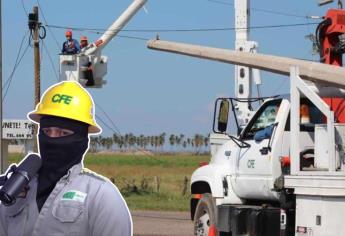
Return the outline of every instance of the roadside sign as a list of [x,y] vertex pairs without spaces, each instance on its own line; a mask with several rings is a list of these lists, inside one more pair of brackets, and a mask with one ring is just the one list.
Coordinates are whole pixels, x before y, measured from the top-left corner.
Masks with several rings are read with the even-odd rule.
[[31,121],[27,120],[12,120],[4,119],[2,125],[3,130],[2,137],[4,139],[33,139],[34,135],[34,125]]

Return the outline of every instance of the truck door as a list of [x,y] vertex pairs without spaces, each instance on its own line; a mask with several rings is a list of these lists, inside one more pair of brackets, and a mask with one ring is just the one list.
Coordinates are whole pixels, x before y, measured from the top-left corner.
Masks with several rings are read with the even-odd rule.
[[258,195],[268,199],[276,198],[271,194],[272,168],[271,144],[275,134],[277,123],[276,118],[279,111],[282,99],[276,99],[264,103],[240,135],[240,139],[250,145],[250,147],[245,147],[241,148],[237,156],[235,190],[240,197],[257,199]]

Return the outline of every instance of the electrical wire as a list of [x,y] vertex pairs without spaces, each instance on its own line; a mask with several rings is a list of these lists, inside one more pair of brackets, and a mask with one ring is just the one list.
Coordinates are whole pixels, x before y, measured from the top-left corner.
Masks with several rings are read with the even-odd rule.
[[28,44],[24,51],[19,60],[18,61],[18,62],[14,67],[12,72],[9,78],[7,79],[9,80],[8,85],[3,96],[3,103],[5,99],[9,89],[13,80],[14,75],[16,70],[20,64],[28,49],[29,49],[29,45]]
[[99,108],[110,122],[113,126],[114,128],[117,132],[117,133],[121,135],[121,133],[113,121],[107,113],[99,104],[95,103],[97,108]]
[[117,37],[123,38],[134,39],[136,40],[147,41],[151,39],[147,38],[139,37],[135,36],[121,35],[117,35]]
[[24,35],[21,41],[18,52],[16,58],[15,62],[14,67],[10,75],[2,86],[3,86],[2,89],[4,89],[4,88],[7,84],[12,76],[13,76],[16,66],[20,57],[20,55],[24,42],[26,35],[27,37],[28,30]]
[[[95,115],[98,121],[99,119],[101,123],[109,129],[115,134],[122,136],[121,132],[119,130],[116,126],[115,124],[106,112],[100,105],[96,103],[96,107],[100,109],[104,114],[108,120],[112,123],[113,127],[112,127],[105,122],[100,116],[96,114],[97,115]],[[140,148],[135,147],[136,150],[143,153],[144,154],[152,156],[154,155],[150,153],[143,150],[138,149]]]
[[[48,23],[45,16],[44,12],[42,8],[39,0],[36,0],[41,14],[46,25],[48,24]],[[54,34],[50,28],[48,28],[48,29],[51,34],[51,35],[53,38],[58,48],[59,49],[60,49],[60,45]]]
[[[255,8],[250,8],[250,10],[272,14],[284,16],[300,18],[309,19],[320,19],[321,17],[310,16],[306,15],[299,15],[291,13],[284,12],[267,9]],[[219,4],[234,6],[234,4],[232,3],[227,2],[218,0],[207,0],[207,1]]]
[[[253,26],[246,28],[245,27],[241,28],[232,27],[214,28],[204,28],[182,29],[129,29],[123,29],[119,31],[124,32],[130,32],[143,33],[162,32],[166,33],[173,32],[197,32],[220,31],[231,31],[235,30],[256,29],[263,29],[276,28],[295,27],[320,24],[318,23],[312,23],[308,22],[306,23],[283,24],[271,25]],[[117,31],[116,29],[114,30],[110,30],[98,28],[73,27],[69,26],[50,25],[46,24],[45,26],[49,28],[65,29],[69,29],[77,31],[86,31],[92,33],[98,34],[110,32]],[[134,38],[140,38],[138,37],[132,37]],[[132,36],[125,36],[127,37],[131,37]]]
[[44,48],[46,53],[48,56],[52,69],[56,78],[57,83],[59,81],[59,77],[57,71],[57,70],[50,54],[49,51],[46,46],[43,42],[42,40],[43,49]]
[[22,7],[26,15],[28,16],[28,11],[26,9],[24,2],[24,0],[21,0]]
[[279,84],[273,91],[271,94],[276,95],[274,94],[278,94],[278,93],[282,88],[283,86],[286,87],[285,84],[287,83],[288,79],[284,78]]
[[105,126],[109,129],[114,133],[120,135],[122,135],[115,130],[102,119],[99,115],[95,114],[95,115],[97,119],[98,120]]
[[21,54],[23,46],[25,39],[26,38],[29,31],[27,31],[24,35],[21,41],[16,58],[14,66],[10,75],[5,82],[2,87],[2,90],[5,90],[5,92],[3,96],[3,102],[5,98],[11,85],[11,83],[13,79],[15,73],[23,58],[27,51],[29,47],[29,44],[25,49],[21,56]]

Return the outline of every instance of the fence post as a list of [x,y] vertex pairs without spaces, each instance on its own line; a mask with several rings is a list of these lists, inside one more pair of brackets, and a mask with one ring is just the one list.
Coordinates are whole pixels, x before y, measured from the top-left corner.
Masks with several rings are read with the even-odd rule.
[[185,176],[183,181],[182,196],[185,196],[187,191],[188,182],[188,178],[189,177]]
[[154,180],[157,193],[159,192],[160,188],[160,179],[157,175],[156,177],[155,175]]

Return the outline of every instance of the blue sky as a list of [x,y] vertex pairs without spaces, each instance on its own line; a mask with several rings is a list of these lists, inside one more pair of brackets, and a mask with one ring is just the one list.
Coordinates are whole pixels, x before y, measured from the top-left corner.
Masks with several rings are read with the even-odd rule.
[[[112,119],[121,133],[131,132],[135,134],[153,135],[163,131],[170,133],[183,133],[188,135],[211,132],[214,100],[220,96],[233,96],[234,73],[232,65],[155,51],[146,49],[146,41],[117,37],[103,50],[103,54],[109,57],[107,84],[101,89],[89,89],[95,100]],[[221,0],[230,4],[221,4],[206,0],[149,0],[146,5],[147,12],[141,10],[124,29],[184,29],[207,28],[226,28],[234,26],[234,11],[231,0]],[[61,0],[57,1],[39,0],[47,24],[63,26],[106,29],[122,12],[130,4],[132,0],[74,1]],[[258,41],[260,53],[315,60],[319,58],[311,55],[312,43],[305,39],[305,35],[315,32],[316,24],[298,27],[258,29],[251,30],[251,40]],[[251,1],[251,26],[275,25],[319,22],[301,17],[267,13],[259,9],[263,9],[301,16],[312,15],[323,16],[328,8],[337,6],[333,4],[318,8],[316,0],[292,0],[288,1],[276,0]],[[27,17],[25,11],[31,12],[33,6],[38,4],[36,0],[6,0],[2,2],[3,46],[3,81],[7,80],[13,68],[21,40],[27,31]],[[27,113],[33,109],[33,49],[29,48],[15,74],[4,102],[4,119],[24,119]],[[208,31],[206,32],[179,32],[159,33],[161,39],[215,47],[234,49],[234,31]],[[52,58],[56,68],[58,68],[58,54],[64,38],[64,29],[50,28],[44,41],[47,50],[42,49],[42,92],[56,81],[47,51]],[[261,73],[263,84],[262,88],[264,96],[289,92],[289,82],[287,78],[267,73]],[[157,33],[121,32],[120,35],[154,39]],[[86,35],[94,42],[100,35],[89,32],[74,31],[74,35],[77,39],[82,35]],[[111,126],[101,111],[96,107],[97,114]],[[104,129],[104,135],[111,135],[111,131],[99,122]],[[40,18],[42,23],[45,23],[41,13]],[[24,48],[28,45],[26,36]]]

